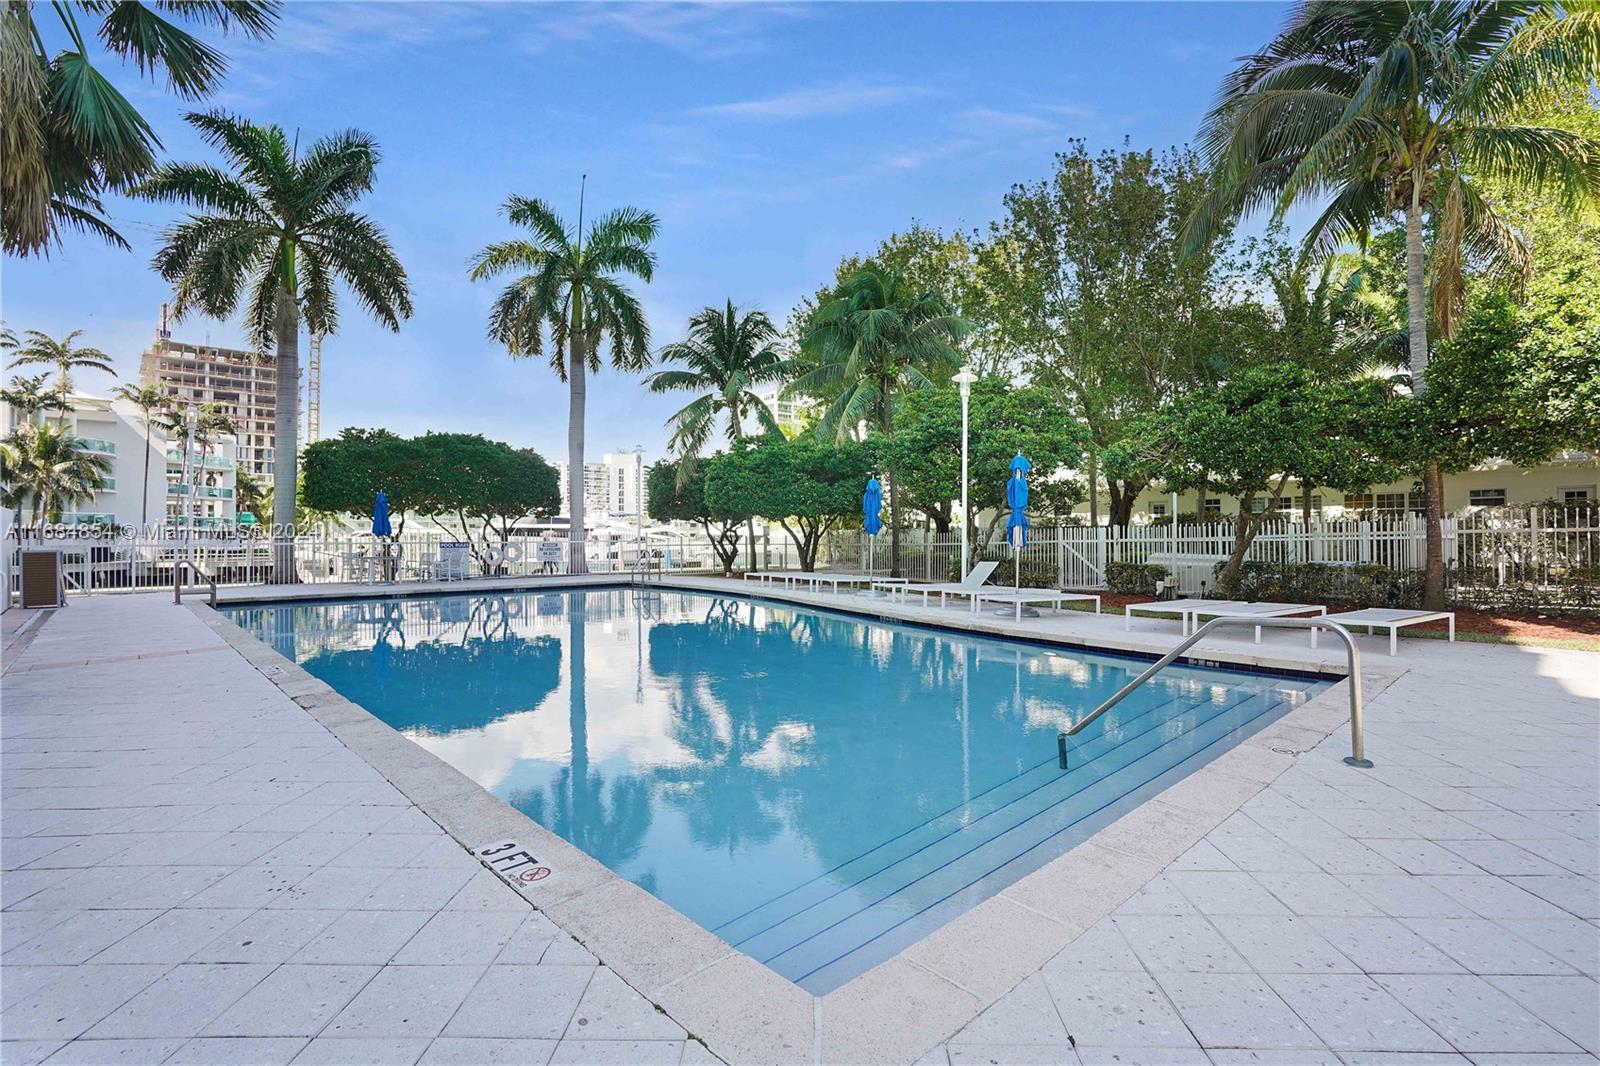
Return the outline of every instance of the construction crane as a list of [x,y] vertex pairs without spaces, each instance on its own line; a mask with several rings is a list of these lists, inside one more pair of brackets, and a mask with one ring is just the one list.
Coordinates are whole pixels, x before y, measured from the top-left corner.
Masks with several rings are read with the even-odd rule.
[[322,335],[313,333],[310,338],[307,366],[305,416],[306,420],[305,442],[309,444],[318,440],[320,436],[321,349],[322,345]]

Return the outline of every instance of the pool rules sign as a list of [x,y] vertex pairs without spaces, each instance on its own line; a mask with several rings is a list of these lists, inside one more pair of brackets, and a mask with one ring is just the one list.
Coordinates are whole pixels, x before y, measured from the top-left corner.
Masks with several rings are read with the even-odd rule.
[[522,890],[549,877],[553,871],[517,841],[507,840],[474,849],[473,853],[485,865],[513,887]]

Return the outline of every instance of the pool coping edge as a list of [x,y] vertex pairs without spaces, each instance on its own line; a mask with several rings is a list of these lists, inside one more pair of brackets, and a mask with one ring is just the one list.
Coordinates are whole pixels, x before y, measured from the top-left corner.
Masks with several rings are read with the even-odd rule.
[[[951,1036],[1147,883],[1291,765],[1349,722],[1347,682],[1340,681],[1094,833],[1089,839],[828,994],[816,997],[728,944],[515,809],[210,607],[186,604],[211,630],[469,851],[502,839],[518,839],[558,873],[524,890],[521,895],[714,1052],[734,1063],[912,1062]],[[1361,670],[1369,703],[1407,670],[1393,667]],[[957,631],[1017,637],[985,626],[945,625]],[[693,591],[734,591],[725,586],[696,586],[678,579],[671,586]],[[1095,646],[1028,636],[1037,643],[1098,650]],[[774,597],[806,607],[827,606],[797,597]],[[918,621],[865,611],[850,611],[891,621]],[[455,588],[449,593],[513,591]],[[570,584],[616,586],[603,579]]]

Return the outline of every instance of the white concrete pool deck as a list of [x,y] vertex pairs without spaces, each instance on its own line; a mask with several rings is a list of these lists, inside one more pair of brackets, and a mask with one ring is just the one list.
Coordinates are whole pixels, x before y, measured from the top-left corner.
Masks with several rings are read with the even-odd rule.
[[[1600,655],[1407,639],[1391,660],[1384,639],[1365,640],[1370,772],[1346,768],[1347,721],[1340,684],[1016,885],[827,997],[809,996],[592,862],[204,608],[176,607],[159,595],[76,599],[9,656],[0,715],[3,1062],[690,1062],[820,1062],[1402,1062],[1589,1061],[1600,1048],[1600,842]],[[1071,614],[1014,625],[978,615],[982,629],[1159,652],[1176,641],[1176,624]],[[1205,656],[1303,668],[1343,661],[1328,640],[1313,654],[1301,633],[1218,641]],[[464,848],[518,838],[557,872],[520,894],[483,869]],[[869,606],[885,615],[968,624],[971,614]],[[745,593],[736,583],[704,580],[693,586]]]

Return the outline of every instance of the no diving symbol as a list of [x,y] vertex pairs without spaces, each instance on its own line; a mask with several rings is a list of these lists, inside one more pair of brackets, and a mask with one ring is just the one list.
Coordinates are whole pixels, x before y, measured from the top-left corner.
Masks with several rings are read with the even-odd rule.
[[536,867],[529,870],[524,871],[516,875],[516,879],[524,883],[532,883],[543,879],[547,877],[551,874],[551,870],[547,867]]

